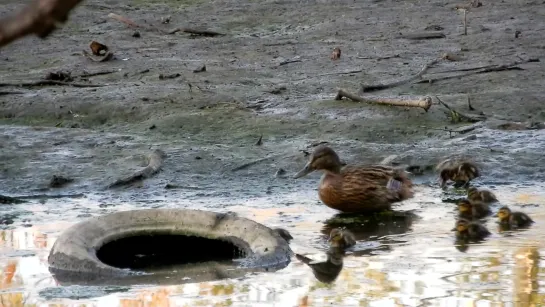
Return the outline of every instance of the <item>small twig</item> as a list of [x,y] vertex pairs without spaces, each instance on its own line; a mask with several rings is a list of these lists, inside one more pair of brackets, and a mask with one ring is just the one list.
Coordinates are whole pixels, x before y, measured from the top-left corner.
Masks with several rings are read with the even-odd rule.
[[110,74],[118,72],[117,70],[110,70],[106,71],[102,71],[91,73],[84,73],[80,75],[76,76],[77,77],[82,78],[86,78],[95,76],[104,75]]
[[78,193],[76,194],[40,194],[21,196],[17,196],[18,199],[50,199],[69,198],[80,198],[85,196],[86,195],[82,193]]
[[14,83],[0,83],[0,87],[24,87],[47,86],[69,86],[81,88],[90,87],[102,87],[107,85],[89,84],[87,84],[67,82],[50,80],[41,80],[39,81],[30,82]]
[[353,70],[341,72],[336,72],[326,73],[309,76],[307,76],[303,78],[295,79],[291,80],[291,82],[296,82],[298,81],[307,80],[311,78],[315,78],[320,77],[334,75],[342,75],[349,74],[360,73],[364,71],[364,69],[359,69],[357,70]]
[[234,172],[248,168],[252,166],[260,163],[266,161],[281,157],[282,156],[286,155],[284,154],[277,154],[255,160],[241,165],[230,170],[233,172]]
[[419,99],[407,99],[385,98],[380,97],[376,98],[366,98],[355,95],[350,93],[343,89],[339,89],[337,94],[334,100],[340,100],[344,97],[348,98],[354,101],[365,103],[376,104],[388,105],[393,106],[412,107],[416,107],[423,108],[427,112],[432,104],[432,99],[426,96]]
[[167,34],[173,34],[178,32],[182,32],[187,33],[194,35],[198,35],[211,37],[218,36],[224,36],[225,34],[209,30],[202,30],[187,28],[175,28],[175,29],[164,31]]
[[395,54],[395,55],[379,57],[362,57],[364,56],[355,57],[358,59],[366,59],[381,60],[393,58],[399,58],[400,56],[399,54]]
[[401,34],[395,38],[397,38],[414,40],[427,39],[433,39],[444,38],[446,37],[444,33],[439,31],[431,31],[429,32],[425,32],[411,33]]
[[467,98],[468,108],[470,111],[474,111],[476,110],[472,107],[471,103],[471,99],[469,94],[467,94]]
[[368,85],[362,84],[362,86],[360,90],[361,93],[363,93],[382,90],[399,86],[405,84],[406,84],[414,80],[421,78],[422,74],[423,76],[429,68],[441,60],[442,59],[438,58],[433,60],[428,63],[415,75],[407,79],[398,81],[392,83],[386,84]]
[[261,146],[263,144],[262,139],[263,139],[263,135],[261,134],[258,140],[255,144],[257,146]]
[[111,13],[107,16],[109,17],[126,24],[127,25],[131,27],[136,28],[140,27],[138,24],[131,20],[127,18],[120,15],[113,13]]
[[463,121],[475,123],[476,122],[482,121],[486,119],[486,117],[482,115],[480,116],[476,116],[465,114],[455,110],[444,102],[437,96],[435,96],[439,103],[449,110],[449,114],[451,118],[451,121],[455,123],[458,122]]
[[118,180],[108,186],[107,188],[112,188],[129,185],[135,182],[143,180],[149,178],[161,170],[166,154],[162,150],[158,149],[152,152],[148,157],[148,165],[144,169],[140,170],[129,176]]
[[297,59],[291,59],[285,60],[279,63],[278,66],[281,66],[286,65],[292,63],[302,62],[301,59],[295,58]]
[[24,94],[25,94],[25,92],[13,91],[0,91],[0,96],[9,95]]

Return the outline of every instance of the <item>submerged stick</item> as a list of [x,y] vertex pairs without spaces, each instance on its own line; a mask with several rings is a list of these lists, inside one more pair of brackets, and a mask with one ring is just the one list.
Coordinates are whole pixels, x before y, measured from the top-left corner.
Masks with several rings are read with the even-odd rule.
[[421,76],[425,74],[428,69],[442,59],[438,58],[427,63],[416,75],[412,76],[407,79],[402,80],[391,83],[371,85],[367,85],[363,84],[361,86],[360,92],[362,93],[382,90],[395,87],[406,84],[414,80],[421,78]]
[[127,177],[118,180],[108,186],[107,188],[114,188],[129,185],[135,182],[143,180],[151,177],[155,174],[161,170],[164,160],[168,156],[162,150],[158,149],[152,152],[148,157],[148,165],[144,168]]
[[4,195],[0,195],[0,204],[18,204],[26,202],[27,201],[22,200],[18,198],[6,196]]
[[394,106],[409,107],[416,107],[423,108],[427,112],[432,105],[432,101],[431,97],[426,96],[419,99],[409,99],[387,98],[378,97],[374,98],[360,97],[360,96],[350,93],[343,89],[339,89],[335,100],[342,100],[343,96],[354,101],[358,102],[374,104],[378,104]]
[[40,80],[38,81],[31,82],[11,83],[0,83],[0,87],[24,87],[47,86],[69,86],[81,88],[90,87],[102,87],[106,85],[94,84],[86,84],[69,82],[49,80]]

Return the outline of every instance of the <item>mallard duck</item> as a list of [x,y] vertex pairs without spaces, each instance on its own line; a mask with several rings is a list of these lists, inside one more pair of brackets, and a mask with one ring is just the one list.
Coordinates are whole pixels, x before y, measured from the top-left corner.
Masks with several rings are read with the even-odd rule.
[[534,222],[528,215],[522,212],[512,212],[508,206],[504,206],[499,209],[497,214],[500,224],[507,226],[511,228],[517,228],[526,227],[530,225]]
[[450,159],[442,162],[437,165],[436,170],[440,170],[440,187],[444,188],[449,180],[455,182],[455,187],[461,187],[459,186],[467,187],[472,180],[480,176],[480,172],[478,166],[474,162],[466,160],[450,160]]
[[329,147],[323,145],[316,148],[309,158],[308,164],[293,177],[299,178],[317,170],[324,170],[319,186],[319,196],[322,202],[329,207],[344,212],[368,212],[389,210],[392,203],[402,201],[413,197],[413,184],[405,171],[382,165],[359,166],[353,165],[343,166],[336,152]]
[[329,240],[331,248],[332,247],[340,248],[344,249],[349,248],[355,245],[356,244],[356,240],[354,234],[348,230],[339,228],[334,228],[336,229],[331,230]]
[[491,203],[496,202],[498,201],[494,193],[488,190],[484,189],[480,190],[474,187],[469,187],[467,193],[468,191],[468,199],[471,201],[478,201],[486,203]]
[[281,237],[288,242],[290,242],[293,238],[291,234],[290,234],[288,230],[281,228],[274,228],[273,231],[275,232]]
[[460,240],[473,241],[478,241],[482,240],[491,234],[485,226],[481,224],[477,221],[471,221],[461,218],[456,221],[455,227],[451,230],[456,232],[456,238]]
[[467,199],[461,199],[457,204],[459,213],[459,217],[469,220],[480,219],[486,217],[492,213],[489,208],[489,206],[485,203],[477,201],[471,201]]

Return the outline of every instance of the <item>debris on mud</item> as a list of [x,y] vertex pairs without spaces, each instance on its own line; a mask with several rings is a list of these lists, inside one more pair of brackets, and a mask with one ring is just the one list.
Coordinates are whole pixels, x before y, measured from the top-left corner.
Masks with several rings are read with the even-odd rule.
[[95,41],[92,41],[90,45],[90,49],[91,49],[93,55],[89,54],[87,51],[83,50],[83,55],[89,59],[95,62],[104,62],[113,59],[113,54],[106,45],[104,45]]
[[358,102],[373,104],[378,104],[394,106],[409,107],[416,107],[423,108],[427,112],[432,105],[432,101],[430,97],[424,97],[417,99],[388,98],[377,97],[375,98],[365,97],[361,97],[354,94],[350,93],[343,89],[339,89],[335,100],[341,100],[345,97],[351,100]]
[[446,38],[446,36],[443,32],[437,31],[430,31],[426,32],[418,32],[401,34],[395,38],[402,39],[416,40],[429,39],[433,39]]
[[120,15],[113,13],[111,13],[107,16],[114,19],[127,25],[131,27],[136,27],[134,28],[141,27],[133,21],[127,18]]
[[477,115],[462,113],[449,106],[438,97],[436,95],[436,98],[442,106],[443,105],[449,111],[445,112],[447,116],[453,124],[454,123],[467,122],[474,123],[486,120],[486,116],[482,114]]
[[334,60],[340,59],[341,55],[341,49],[339,47],[335,47],[330,57],[333,61]]
[[73,77],[72,77],[70,72],[62,71],[58,71],[54,72],[50,72],[45,76],[45,80],[49,80],[60,81],[68,82],[73,81]]
[[24,203],[25,201],[20,199],[3,195],[0,195],[0,204],[17,204]]
[[262,138],[263,140],[263,135],[261,134],[259,138],[255,144],[257,146],[261,146],[263,143]]
[[193,69],[193,73],[207,72],[206,71],[206,65],[203,64],[202,66],[194,70]]
[[225,34],[213,31],[207,30],[203,30],[188,28],[176,28],[166,32],[168,34],[173,34],[178,32],[182,32],[187,33],[192,35],[190,36],[202,36],[211,37],[220,36],[224,36]]
[[73,182],[74,180],[73,178],[63,177],[64,176],[53,175],[49,183],[49,187],[54,188],[59,188],[68,185],[68,184]]
[[159,149],[156,149],[147,157],[148,161],[148,165],[144,168],[127,177],[118,180],[108,186],[107,188],[113,188],[130,185],[134,183],[143,181],[145,179],[149,178],[160,171],[163,164],[164,160],[167,156],[166,153]]
[[163,74],[159,74],[159,77],[158,75],[159,80],[174,79],[179,77],[182,75],[179,73],[174,73],[172,74],[165,75]]

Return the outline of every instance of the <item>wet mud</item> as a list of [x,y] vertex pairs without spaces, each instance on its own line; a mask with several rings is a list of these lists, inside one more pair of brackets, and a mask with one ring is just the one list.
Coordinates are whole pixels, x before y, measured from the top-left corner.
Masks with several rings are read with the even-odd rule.
[[[538,306],[545,303],[545,291],[538,281],[545,272],[541,260],[545,245],[545,195],[542,183],[545,179],[545,130],[499,130],[505,122],[545,122],[543,60],[518,65],[522,69],[487,73],[429,83],[409,84],[376,93],[380,96],[438,96],[457,110],[469,113],[466,96],[470,94],[475,113],[482,112],[489,118],[475,129],[464,134],[444,132],[470,124],[450,124],[441,106],[434,104],[428,112],[415,108],[389,107],[333,100],[338,87],[355,93],[361,84],[387,83],[414,75],[429,61],[445,52],[462,53],[462,61],[442,61],[429,70],[432,77],[439,71],[494,64],[504,64],[542,56],[545,5],[538,1],[485,2],[468,13],[468,35],[462,35],[462,16],[452,8],[457,2],[427,1],[343,1],[339,2],[255,1],[92,1],[79,5],[64,28],[45,41],[27,37],[0,50],[0,82],[15,83],[42,79],[49,72],[64,70],[76,75],[109,70],[114,72],[79,81],[105,86],[94,88],[48,86],[27,88],[2,87],[20,94],[0,95],[0,194],[26,200],[19,204],[0,204],[0,305],[5,306],[238,306],[434,306],[480,304],[494,306]],[[343,259],[342,270],[330,285],[317,281],[310,267],[295,259],[283,270],[204,282],[184,281],[184,285],[94,286],[61,286],[47,270],[47,256],[56,238],[69,226],[88,217],[131,209],[183,207],[235,213],[272,227],[284,227],[293,235],[292,250],[318,261],[326,261],[327,235],[332,227],[348,227],[359,241]],[[322,205],[317,196],[318,172],[297,180],[291,178],[306,162],[308,152],[319,142],[329,142],[345,163],[377,163],[387,158],[390,164],[411,167],[417,188],[414,198],[394,206],[395,213],[349,217]],[[454,245],[455,207],[452,200],[462,196],[456,191],[440,191],[432,166],[451,154],[471,156],[482,168],[483,175],[474,184],[494,191],[502,204],[527,213],[537,222],[528,230],[499,233],[493,216],[484,223],[493,234],[488,239],[461,250]],[[133,37],[134,30],[108,17],[111,12],[131,18],[138,23],[170,28],[184,26],[214,30],[228,34],[220,37],[192,37],[183,33],[167,35],[139,29],[140,37]],[[168,154],[160,172],[139,184],[108,190],[106,186],[147,166],[146,156],[156,148]],[[94,39],[109,46],[117,59],[97,64],[78,54]],[[397,39],[399,33],[423,31],[440,25],[446,38],[427,40]],[[11,0],[0,4],[2,17],[24,4]],[[49,187],[54,175],[74,179],[60,187]],[[341,47],[342,57],[334,62],[328,57],[335,47]],[[179,74],[179,78],[161,79],[159,75]],[[205,63],[207,72],[192,72]],[[169,16],[170,24],[161,24],[161,17]]]

